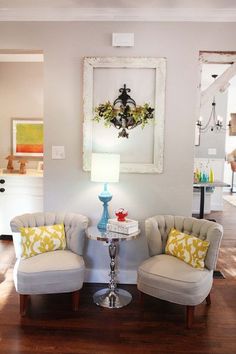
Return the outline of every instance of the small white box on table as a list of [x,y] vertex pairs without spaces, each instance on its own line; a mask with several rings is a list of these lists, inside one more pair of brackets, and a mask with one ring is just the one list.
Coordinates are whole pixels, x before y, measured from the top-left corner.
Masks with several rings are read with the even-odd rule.
[[107,229],[109,231],[111,231],[119,233],[128,234],[128,235],[138,231],[138,221],[130,219],[126,219],[125,221],[118,221],[118,220],[114,218],[115,219],[110,219],[108,220]]

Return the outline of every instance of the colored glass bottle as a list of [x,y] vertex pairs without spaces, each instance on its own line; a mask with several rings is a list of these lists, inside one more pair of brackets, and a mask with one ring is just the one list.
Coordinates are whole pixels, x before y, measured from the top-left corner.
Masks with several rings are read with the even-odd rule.
[[214,173],[212,168],[210,168],[209,181],[211,183],[215,182],[214,181]]

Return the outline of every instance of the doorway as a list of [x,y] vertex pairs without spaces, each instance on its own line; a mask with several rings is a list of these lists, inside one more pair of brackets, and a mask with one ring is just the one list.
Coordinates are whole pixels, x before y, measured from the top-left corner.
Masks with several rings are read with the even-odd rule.
[[[42,211],[43,207],[43,112],[43,104],[44,98],[43,91],[43,63],[44,59],[42,51],[36,51],[0,50],[0,161],[0,238],[11,235],[10,222],[11,218],[20,214],[37,211]],[[33,133],[29,133],[26,137],[26,130],[35,126],[38,121],[41,123],[40,142],[36,141]],[[40,153],[33,152],[36,146],[40,146]],[[15,123],[22,122],[21,126]]]
[[[236,52],[200,52],[199,59],[199,92],[196,125],[196,132],[195,153],[195,168],[201,169],[205,171],[212,167],[215,179],[230,184],[229,188],[217,188],[208,191],[208,208],[207,212],[216,211],[223,211],[225,194],[229,194],[231,187],[231,180],[232,174],[230,165],[227,161],[227,154],[236,148],[236,126],[232,126],[231,114],[236,112],[236,102],[234,98],[236,94]],[[233,127],[233,134],[231,129]]]

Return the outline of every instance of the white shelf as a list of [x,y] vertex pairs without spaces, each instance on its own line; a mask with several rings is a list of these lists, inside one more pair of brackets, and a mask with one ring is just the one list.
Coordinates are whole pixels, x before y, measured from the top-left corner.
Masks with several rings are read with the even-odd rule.
[[0,168],[0,176],[14,177],[15,176],[21,176],[28,177],[26,176],[33,177],[43,177],[43,171],[39,171],[36,169],[28,169],[26,170],[26,174],[21,174],[18,172],[9,173],[6,169],[2,168],[1,170]]

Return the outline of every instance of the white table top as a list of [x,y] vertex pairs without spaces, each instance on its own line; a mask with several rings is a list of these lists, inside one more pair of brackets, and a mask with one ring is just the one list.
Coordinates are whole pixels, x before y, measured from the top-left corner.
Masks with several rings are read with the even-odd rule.
[[111,241],[120,241],[129,240],[137,238],[140,233],[140,230],[137,231],[129,235],[115,232],[109,231],[101,231],[95,226],[91,226],[86,230],[86,234],[88,238],[93,240],[110,242]]

